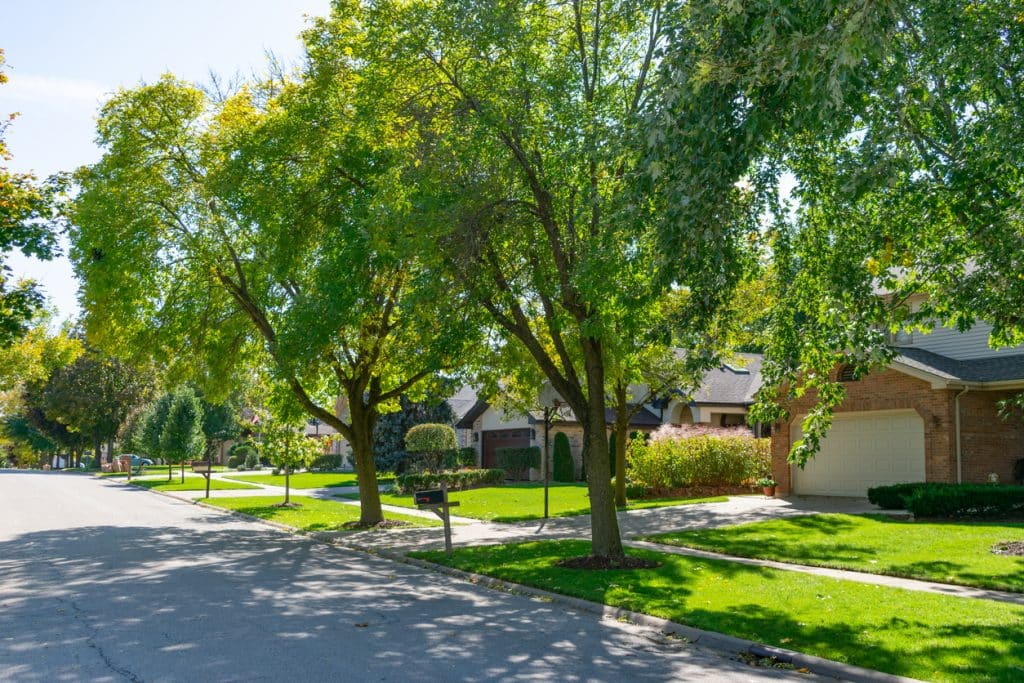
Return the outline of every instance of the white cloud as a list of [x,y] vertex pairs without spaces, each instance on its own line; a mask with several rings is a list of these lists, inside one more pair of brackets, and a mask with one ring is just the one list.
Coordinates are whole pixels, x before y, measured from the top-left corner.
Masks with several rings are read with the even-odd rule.
[[0,97],[5,100],[47,103],[74,103],[94,105],[105,99],[112,89],[97,82],[85,79],[75,79],[14,73],[8,72],[9,82],[0,87]]

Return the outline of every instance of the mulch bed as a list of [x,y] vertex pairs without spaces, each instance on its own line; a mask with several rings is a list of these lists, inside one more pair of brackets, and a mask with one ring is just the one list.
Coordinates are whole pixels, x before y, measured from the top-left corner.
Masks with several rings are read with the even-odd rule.
[[[640,499],[655,498],[698,498],[748,494],[756,490],[749,486],[695,486],[675,489],[660,489],[654,490]],[[759,487],[756,491],[760,491]]]
[[660,563],[648,560],[627,556],[623,560],[613,561],[606,557],[584,556],[583,557],[567,558],[556,563],[557,567],[571,569],[602,570],[649,569],[660,567]]
[[994,545],[991,550],[994,554],[1012,556],[1024,556],[1024,541],[1017,541],[1013,542],[1005,542]]

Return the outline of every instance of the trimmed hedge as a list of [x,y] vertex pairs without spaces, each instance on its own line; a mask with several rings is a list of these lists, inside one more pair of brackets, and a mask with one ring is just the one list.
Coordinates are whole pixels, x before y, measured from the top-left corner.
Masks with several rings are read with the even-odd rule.
[[340,454],[334,454],[328,453],[317,456],[310,464],[308,469],[311,471],[322,471],[339,470],[341,467],[342,459]]
[[1003,485],[969,484],[931,484],[914,489],[905,499],[906,509],[919,518],[979,518],[1002,517],[1021,514],[1024,510],[1024,487]]
[[508,473],[513,479],[518,480],[524,478],[529,468],[539,468],[541,463],[541,454],[540,447],[532,447],[508,448],[499,448],[495,450],[497,464]]
[[921,482],[915,483],[903,483],[869,488],[867,494],[869,501],[882,509],[897,510],[906,509],[905,498],[918,489],[931,485]]
[[452,470],[456,469],[474,467],[476,464],[476,450],[472,447],[462,447],[464,448],[453,449],[446,452],[443,458],[443,465],[444,469]]
[[628,444],[627,459],[628,475],[630,480],[657,495],[673,490],[698,486],[739,486],[747,484],[770,472],[770,439],[754,439],[750,434],[728,436],[706,435],[679,438],[675,437],[653,439],[648,443],[642,438],[635,438]]
[[573,482],[575,479],[575,464],[572,457],[571,450],[571,445],[568,436],[562,432],[557,432],[554,436],[552,459],[553,477],[554,481],[559,482]]
[[227,460],[227,467],[233,469],[237,469],[242,462],[237,455],[231,455]]
[[411,494],[418,490],[432,489],[439,488],[446,483],[450,491],[461,490],[478,487],[499,485],[504,482],[505,476],[504,470],[498,469],[474,469],[452,472],[431,473],[425,472],[402,475],[395,478],[395,489],[398,494]]

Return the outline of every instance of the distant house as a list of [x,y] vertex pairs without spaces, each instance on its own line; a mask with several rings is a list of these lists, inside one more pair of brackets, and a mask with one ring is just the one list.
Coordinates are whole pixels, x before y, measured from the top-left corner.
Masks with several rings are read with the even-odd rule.
[[801,422],[812,403],[807,396],[789,406],[791,419],[774,427],[772,447],[773,474],[781,493],[865,497],[868,487],[899,482],[987,482],[993,476],[1002,482],[1012,482],[1013,464],[1024,455],[1024,423],[1003,421],[997,414],[997,402],[1024,390],[1024,347],[995,350],[988,345],[990,326],[981,323],[965,333],[938,326],[925,333],[900,334],[892,340],[897,355],[886,368],[857,379],[848,367],[836,367],[834,377],[844,383],[848,397],[837,409],[831,430],[822,442],[820,452],[801,470],[785,460],[794,442],[802,437]]
[[[663,421],[675,425],[702,423],[717,426],[739,426],[747,424],[747,415],[762,384],[761,369],[762,355],[753,353],[735,353],[729,362],[706,372],[700,387],[689,395],[677,390],[669,393],[663,411]],[[755,427],[755,431],[761,433],[765,431],[762,427]]]
[[[690,395],[678,390],[640,408],[630,421],[630,431],[652,431],[665,424],[681,424],[704,423],[719,426],[740,426],[746,424],[746,417],[754,395],[761,386],[761,356],[757,354],[737,354],[730,364],[724,364],[707,372],[701,386]],[[502,447],[543,446],[543,416],[539,411],[523,415],[508,414],[485,399],[480,398],[458,418],[456,424],[460,443],[476,448],[478,465],[493,468],[496,464],[495,451]],[[550,438],[557,432],[564,432],[569,439],[578,475],[582,470],[582,428],[570,411],[566,411],[563,417],[552,424]],[[615,421],[614,409],[608,409],[605,420],[609,426]]]

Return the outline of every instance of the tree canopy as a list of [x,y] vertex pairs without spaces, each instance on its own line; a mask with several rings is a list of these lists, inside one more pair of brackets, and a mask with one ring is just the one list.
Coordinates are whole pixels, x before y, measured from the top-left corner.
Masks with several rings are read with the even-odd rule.
[[[45,297],[34,282],[26,280],[11,281],[12,271],[6,263],[6,256],[13,250],[44,260],[52,259],[58,252],[57,233],[59,212],[58,207],[66,184],[64,179],[58,176],[41,183],[33,174],[12,172],[7,165],[11,154],[4,140],[6,130],[17,115],[11,114],[4,120],[0,120],[0,348],[7,346],[27,331],[35,315],[44,305]],[[0,86],[7,82],[4,51],[0,48]]]

